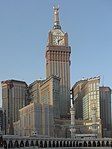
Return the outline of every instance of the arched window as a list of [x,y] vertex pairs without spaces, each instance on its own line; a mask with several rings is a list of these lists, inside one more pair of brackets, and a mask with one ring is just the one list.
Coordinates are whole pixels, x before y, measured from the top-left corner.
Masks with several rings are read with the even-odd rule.
[[51,142],[50,140],[49,143],[48,147],[52,147]]
[[78,143],[80,144],[77,146],[82,147],[82,143]]
[[4,148],[8,149],[7,148],[7,142],[5,141],[3,141],[3,144]]
[[20,147],[24,147],[24,142],[22,140],[20,143]]
[[106,146],[110,147],[109,146],[109,141],[107,141],[106,144]]
[[8,148],[13,148],[13,144],[12,141],[9,141]]
[[15,147],[19,148],[19,144],[17,140],[14,142],[14,147],[17,148]]
[[67,147],[66,142],[67,141],[64,141],[63,146],[63,147]]
[[76,141],[76,147],[78,147],[78,141]]
[[53,141],[53,147],[55,147],[55,141]]
[[72,141],[70,141],[70,147],[72,147]]
[[60,142],[56,141],[56,147],[59,147],[59,143]]
[[63,147],[62,142],[61,140],[60,143],[60,147]]
[[73,147],[75,147],[75,140],[73,143]]
[[43,141],[41,139],[40,143],[40,147],[43,147]]
[[97,142],[97,147],[100,147],[100,141]]
[[36,140],[35,145],[36,146],[38,146],[38,140]]
[[110,146],[112,147],[112,142],[111,140]]
[[25,147],[29,147],[29,144],[28,139],[25,143]]
[[34,143],[32,139],[30,145],[30,146],[34,146]]
[[87,142],[85,140],[83,146],[86,147],[87,147]]
[[3,147],[3,139],[1,135],[0,140],[0,147]]
[[106,146],[105,145],[105,142],[103,140],[102,142],[102,147]]
[[96,147],[96,143],[97,142],[93,141],[93,147]]
[[69,145],[69,141],[67,141],[67,147],[71,147]]
[[89,140],[88,145],[88,147],[91,147],[91,142]]
[[44,148],[47,148],[47,141],[45,141],[44,144]]

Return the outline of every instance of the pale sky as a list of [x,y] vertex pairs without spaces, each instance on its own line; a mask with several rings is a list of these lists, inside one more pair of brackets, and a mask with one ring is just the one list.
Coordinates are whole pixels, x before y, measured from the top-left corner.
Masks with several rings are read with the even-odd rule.
[[9,79],[24,80],[27,84],[31,83],[37,79],[45,79],[45,49],[49,30],[51,29],[53,25],[52,21],[53,13],[53,4],[59,4],[60,8],[60,18],[61,26],[63,31],[68,33],[69,39],[69,43],[71,47],[71,86],[77,81],[83,78],[94,77],[100,75],[102,79],[101,80],[101,84],[112,87],[112,71],[111,67],[112,61],[112,0],[58,0],[56,1],[50,0],[0,0],[0,81]]

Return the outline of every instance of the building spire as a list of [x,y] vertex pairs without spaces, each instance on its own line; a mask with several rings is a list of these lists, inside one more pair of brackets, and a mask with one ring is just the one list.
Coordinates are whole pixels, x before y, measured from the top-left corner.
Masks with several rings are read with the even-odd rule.
[[53,21],[54,25],[53,28],[56,29],[61,29],[59,18],[59,6],[57,7],[55,6],[53,7],[54,11]]

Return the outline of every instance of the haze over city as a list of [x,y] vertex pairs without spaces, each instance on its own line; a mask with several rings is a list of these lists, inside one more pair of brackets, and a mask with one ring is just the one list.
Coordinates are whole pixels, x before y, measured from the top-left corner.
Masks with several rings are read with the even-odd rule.
[[41,0],[35,1],[27,0],[21,1],[23,0],[16,1],[12,0],[10,1],[1,1],[0,4],[0,60],[0,81],[10,79],[24,80],[28,83],[30,83],[37,79],[41,79],[45,78],[45,49],[47,41],[48,32],[53,26],[52,20],[53,16],[53,4],[59,4],[60,10],[60,19],[62,30],[68,33],[69,39],[69,43],[71,47],[71,86],[77,81],[83,78],[93,77],[100,75],[101,77],[101,84],[112,87],[112,79],[111,75],[112,73],[112,69],[109,67],[112,62],[111,58],[112,52],[112,15],[112,0],[83,0],[74,0],[68,1],[60,0],[62,1]]

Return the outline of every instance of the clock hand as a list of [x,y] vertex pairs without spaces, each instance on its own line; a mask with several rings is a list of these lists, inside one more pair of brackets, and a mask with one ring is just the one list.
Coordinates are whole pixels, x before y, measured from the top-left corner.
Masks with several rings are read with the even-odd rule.
[[60,41],[64,38],[62,38],[57,41]]
[[63,38],[59,39],[58,40],[58,45],[59,43]]

